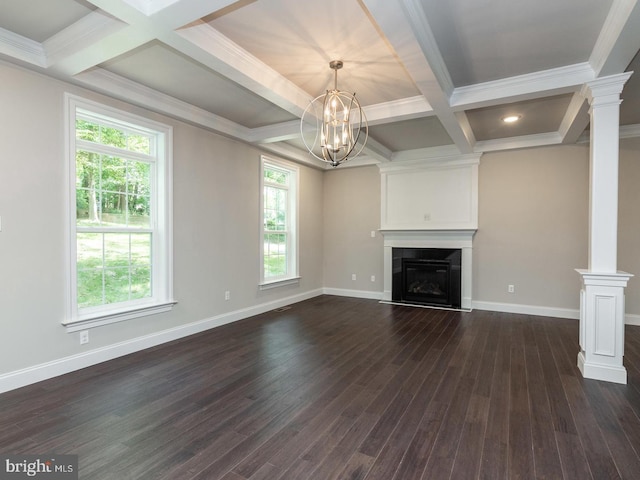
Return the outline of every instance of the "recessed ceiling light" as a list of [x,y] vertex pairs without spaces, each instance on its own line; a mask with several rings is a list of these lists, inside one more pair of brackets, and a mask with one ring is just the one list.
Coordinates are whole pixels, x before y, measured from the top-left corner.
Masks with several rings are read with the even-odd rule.
[[502,121],[505,123],[513,123],[518,121],[521,117],[521,115],[510,115],[502,118]]

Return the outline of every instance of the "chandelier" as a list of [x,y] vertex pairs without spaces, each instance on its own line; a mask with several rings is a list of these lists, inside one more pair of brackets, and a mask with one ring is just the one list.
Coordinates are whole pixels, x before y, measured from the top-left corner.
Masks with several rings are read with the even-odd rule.
[[339,91],[337,85],[337,71],[343,67],[343,61],[335,60],[328,65],[334,70],[334,88],[312,100],[303,113],[301,120],[301,135],[306,148],[314,157],[335,167],[361,153],[366,143],[368,136],[368,127],[366,118],[361,106],[356,98],[355,93],[351,94]]

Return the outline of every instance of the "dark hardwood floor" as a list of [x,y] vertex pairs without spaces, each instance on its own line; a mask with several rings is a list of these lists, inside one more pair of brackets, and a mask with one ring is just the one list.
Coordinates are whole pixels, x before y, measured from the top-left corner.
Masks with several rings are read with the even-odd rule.
[[81,479],[222,479],[226,480],[289,479],[507,479],[534,478],[559,479],[639,479],[640,473],[640,327],[627,327],[625,359],[630,384],[620,385],[583,379],[576,367],[578,321],[476,311],[465,313],[387,305],[369,300],[322,296],[275,311],[0,395],[0,453],[78,454]]

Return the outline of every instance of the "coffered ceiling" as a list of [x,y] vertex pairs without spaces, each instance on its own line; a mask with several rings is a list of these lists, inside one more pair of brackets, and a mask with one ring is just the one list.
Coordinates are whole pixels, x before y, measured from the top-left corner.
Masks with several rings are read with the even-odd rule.
[[[28,0],[1,0],[0,5],[0,59],[11,62],[168,115],[309,164],[325,168],[306,153],[300,140],[299,119],[309,101],[334,84],[328,61],[339,59],[345,63],[338,75],[338,88],[357,93],[369,119],[370,137],[364,154],[352,164],[391,162],[432,157],[581,141],[589,124],[587,104],[579,92],[586,82],[640,68],[640,6],[637,0],[119,0]],[[624,89],[621,111],[622,136],[640,135],[640,81],[633,74]],[[522,117],[513,125],[500,120],[511,113]]]

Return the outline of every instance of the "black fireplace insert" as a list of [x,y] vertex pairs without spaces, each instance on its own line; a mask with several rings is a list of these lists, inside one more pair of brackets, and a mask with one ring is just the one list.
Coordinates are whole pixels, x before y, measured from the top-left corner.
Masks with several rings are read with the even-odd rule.
[[407,248],[393,248],[392,300],[397,302],[453,308],[461,308],[461,249]]

